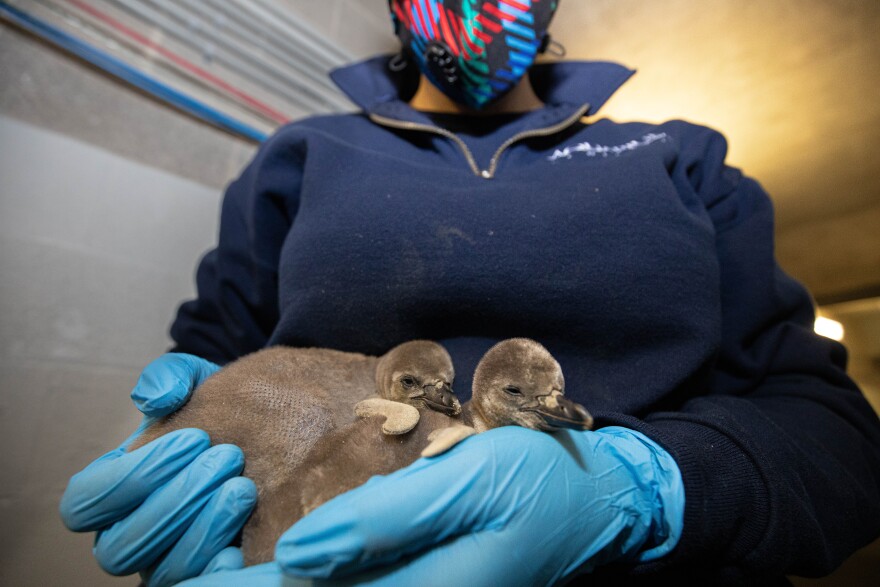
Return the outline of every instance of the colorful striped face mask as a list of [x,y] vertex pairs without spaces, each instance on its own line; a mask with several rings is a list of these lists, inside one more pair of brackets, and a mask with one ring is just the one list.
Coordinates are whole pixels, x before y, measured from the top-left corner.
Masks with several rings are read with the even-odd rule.
[[547,29],[557,8],[558,0],[389,0],[395,30],[410,61],[414,61],[432,83],[453,100],[474,109],[483,109],[511,90],[522,78],[548,40]]

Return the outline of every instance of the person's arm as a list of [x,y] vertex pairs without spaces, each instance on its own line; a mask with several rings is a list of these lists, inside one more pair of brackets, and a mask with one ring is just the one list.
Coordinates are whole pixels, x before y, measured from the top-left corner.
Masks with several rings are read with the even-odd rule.
[[297,210],[305,153],[303,141],[297,140],[295,127],[290,126],[278,132],[264,144],[240,177],[229,186],[223,201],[218,245],[201,260],[197,273],[198,297],[181,305],[170,333],[176,344],[172,351],[194,354],[221,365],[264,347],[279,319],[278,294],[278,273],[280,252]]
[[845,373],[846,350],[838,343],[813,333],[814,308],[808,292],[779,268],[774,257],[772,204],[759,184],[724,164],[727,143],[720,134],[703,129],[698,139],[683,149],[674,177],[682,186],[686,182],[702,197],[715,228],[717,253],[721,270],[722,340],[710,387],[704,396],[688,401],[676,411],[648,416],[643,423],[634,420],[617,422],[644,432],[670,451],[682,471],[687,499],[683,536],[675,553],[661,564],[723,567],[731,577],[788,573],[811,576],[829,573],[855,550],[880,534],[880,423],[864,397]]

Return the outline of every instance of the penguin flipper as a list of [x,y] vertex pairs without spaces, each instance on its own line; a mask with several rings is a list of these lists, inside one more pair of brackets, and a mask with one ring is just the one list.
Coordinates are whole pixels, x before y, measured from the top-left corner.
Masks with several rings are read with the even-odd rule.
[[421,453],[421,457],[432,457],[444,453],[466,438],[473,435],[477,434],[477,430],[469,426],[459,425],[443,428],[435,430],[428,436],[429,444]]
[[381,430],[388,435],[399,435],[409,432],[418,424],[420,417],[419,411],[411,405],[375,397],[364,400],[355,405],[355,412],[358,417],[365,418],[376,416],[385,416],[385,421]]

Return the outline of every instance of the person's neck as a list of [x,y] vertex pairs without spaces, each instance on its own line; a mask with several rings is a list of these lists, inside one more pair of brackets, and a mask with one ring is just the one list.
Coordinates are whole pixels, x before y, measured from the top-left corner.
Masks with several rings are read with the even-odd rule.
[[486,115],[523,113],[542,108],[544,105],[534,92],[528,77],[524,76],[513,89],[496,102],[484,109],[478,110],[473,109],[454,101],[441,91],[422,74],[417,91],[409,103],[413,109],[425,112],[474,115]]

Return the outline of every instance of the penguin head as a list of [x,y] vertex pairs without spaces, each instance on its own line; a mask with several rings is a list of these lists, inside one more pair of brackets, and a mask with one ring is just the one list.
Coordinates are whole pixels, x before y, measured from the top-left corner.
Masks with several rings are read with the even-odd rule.
[[404,403],[418,407],[426,407],[453,416],[461,414],[461,404],[452,392],[452,382],[454,378],[454,369],[451,358],[446,350],[440,345],[431,341],[417,340],[398,345],[381,357],[376,372],[376,381],[380,396],[385,399]]
[[515,338],[502,341],[491,348],[480,361],[474,375],[472,400],[477,411],[491,428],[509,425],[516,425],[538,430],[553,431],[563,428],[586,430],[592,428],[593,418],[582,406],[564,397],[564,378],[560,365],[544,347],[533,340],[522,338]]

